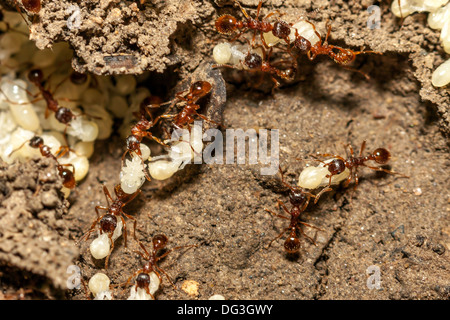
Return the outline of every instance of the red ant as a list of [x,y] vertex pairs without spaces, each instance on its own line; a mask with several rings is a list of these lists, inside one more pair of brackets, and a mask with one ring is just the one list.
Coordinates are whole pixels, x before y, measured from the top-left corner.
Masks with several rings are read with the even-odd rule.
[[298,252],[300,248],[300,241],[297,233],[299,232],[313,243],[317,245],[313,239],[305,234],[300,225],[300,224],[322,231],[322,229],[306,223],[300,220],[301,213],[306,209],[310,201],[311,197],[315,197],[314,195],[301,188],[292,186],[285,181],[283,172],[279,166],[279,170],[282,179],[282,183],[289,188],[289,200],[292,206],[290,211],[280,199],[277,200],[278,206],[281,206],[290,217],[290,218],[272,211],[265,208],[264,210],[274,215],[283,219],[290,220],[289,226],[282,231],[279,235],[270,242],[267,248],[269,248],[273,242],[279,239],[288,231],[289,235],[284,244],[285,251],[289,254],[294,254]]
[[[106,186],[103,186],[103,190],[108,206],[96,206],[95,210],[98,218],[93,223],[90,228],[80,239],[89,240],[90,234],[96,230],[96,225],[99,224],[100,233],[107,233],[111,243],[111,248],[106,258],[105,265],[105,269],[107,269],[110,255],[114,248],[114,241],[112,241],[112,237],[117,225],[117,217],[120,217],[123,227],[123,232],[125,244],[125,248],[127,245],[127,232],[125,220],[123,216],[134,221],[133,237],[136,239],[136,231],[137,219],[123,212],[123,207],[130,202],[141,193],[141,189],[130,195],[124,192],[118,183],[114,188],[116,199],[113,199]],[[108,212],[100,216],[99,210],[104,210]]]
[[[356,55],[368,53],[382,54],[383,53],[372,51],[355,51],[332,45],[328,45],[328,39],[331,32],[331,25],[328,20],[326,23],[327,33],[324,41],[320,40],[315,44],[311,45],[310,41],[306,39],[298,34],[298,30],[295,30],[295,40],[293,44],[294,47],[302,51],[307,52],[307,55],[310,60],[314,60],[318,55],[327,55],[330,57],[338,64],[345,66],[354,61],[356,57]],[[317,31],[315,25],[309,21],[305,21],[311,24],[313,28],[316,35],[321,39],[321,35]],[[363,75],[368,79],[369,79],[368,75],[358,70],[353,70],[359,72]]]
[[128,279],[124,286],[126,287],[136,275],[136,292],[138,288],[145,289],[143,290],[154,299],[154,296],[150,292],[149,288],[150,282],[150,275],[153,271],[157,276],[161,283],[162,282],[162,278],[160,273],[163,273],[176,291],[176,288],[174,284],[167,273],[161,268],[157,264],[158,262],[172,252],[172,251],[184,248],[197,247],[197,245],[178,246],[166,251],[166,252],[159,256],[156,254],[167,246],[168,240],[167,236],[162,234],[158,234],[152,238],[153,250],[149,253],[143,244],[139,242],[140,247],[142,248],[143,252],[139,251],[136,252],[146,261],[145,265],[140,269],[133,273]]
[[[272,80],[275,84],[272,90],[272,92],[281,85],[279,82],[274,76],[277,76],[283,79],[292,80],[295,76],[297,69],[297,64],[296,59],[293,59],[294,62],[292,66],[284,70],[280,70],[270,63],[270,56],[272,52],[272,48],[270,48],[268,53],[260,46],[262,49],[263,58],[258,54],[254,52],[253,53],[249,51],[246,55],[243,61],[240,62],[244,67],[249,69],[249,71],[254,72],[259,71],[270,74]],[[239,67],[235,65],[220,64],[218,65],[213,65],[214,68],[219,67],[226,67],[230,68],[239,69]],[[279,64],[286,62],[283,60],[276,63]]]
[[355,157],[353,147],[349,144],[345,146],[350,148],[350,156],[345,159],[339,155],[327,154],[317,154],[317,156],[327,157],[331,157],[335,158],[329,163],[325,163],[319,159],[328,169],[330,173],[326,177],[330,179],[328,186],[321,190],[315,197],[314,203],[316,203],[322,194],[332,190],[331,185],[331,180],[332,176],[342,173],[348,167],[350,174],[344,184],[346,188],[352,180],[355,180],[354,190],[356,189],[359,179],[357,171],[359,166],[367,167],[373,170],[387,173],[400,175],[406,177],[405,175],[385,169],[381,167],[375,167],[366,165],[365,162],[370,161],[374,161],[378,164],[384,165],[388,162],[391,156],[389,151],[384,148],[378,148],[368,155],[363,157],[362,154],[366,145],[366,141],[363,141],[360,149],[359,156]]
[[[43,74],[42,70],[38,69],[33,69],[29,71],[28,76],[29,81],[35,85],[39,90],[43,98],[47,102],[47,107],[45,112],[45,116],[47,119],[49,115],[49,111],[53,111],[55,114],[55,118],[61,123],[67,125],[75,118],[78,117],[71,110],[65,107],[61,107],[58,102],[50,91],[44,88],[43,81]],[[71,81],[76,84],[82,84],[87,80],[87,76],[81,73],[73,72],[70,77]],[[58,84],[56,88],[58,88],[66,79]]]
[[256,32],[259,31],[262,42],[265,48],[269,48],[263,36],[264,33],[271,32],[276,37],[285,40],[288,45],[289,43],[289,36],[291,32],[291,25],[278,19],[274,24],[266,21],[271,15],[277,14],[282,15],[277,11],[271,12],[259,21],[259,16],[262,4],[262,1],[259,2],[256,14],[256,19],[249,16],[244,8],[236,1],[245,17],[245,21],[240,21],[230,15],[226,14],[221,16],[216,20],[215,25],[218,32],[224,34],[230,34],[238,30],[242,30],[232,41],[236,40],[241,34],[247,30],[254,30],[254,36],[253,34],[252,44],[255,43]]
[[203,115],[198,113],[197,110],[200,109],[200,105],[197,104],[197,101],[205,96],[211,92],[212,86],[209,82],[205,81],[195,81],[190,87],[187,93],[183,95],[184,91],[177,93],[175,98],[172,104],[172,106],[180,101],[184,101],[187,103],[182,110],[178,114],[174,115],[167,115],[167,114],[159,116],[156,121],[160,118],[173,118],[172,123],[174,127],[180,129],[193,123],[195,119],[194,120],[194,116],[197,116],[206,121],[221,125],[209,119]]
[[[167,146],[163,141],[156,137],[148,130],[152,128],[156,124],[159,119],[153,120],[153,117],[148,108],[156,108],[160,106],[161,102],[160,98],[152,97],[148,97],[141,102],[139,112],[135,112],[134,115],[140,120],[132,126],[131,130],[131,134],[126,138],[126,142],[127,148],[122,157],[122,167],[124,167],[124,162],[126,154],[132,152],[141,158],[141,159],[144,164],[140,147],[142,141],[145,136],[152,139],[164,146]],[[150,181],[151,179],[146,170],[145,174],[146,178]],[[147,114],[151,116],[152,120],[148,120],[145,115]]]
[[[35,136],[29,140],[29,146],[36,149],[39,149],[42,156],[48,158],[54,159],[57,163],[57,168],[59,175],[63,180],[63,184],[65,188],[71,189],[75,188],[76,182],[74,177],[75,173],[75,167],[71,164],[59,164],[57,159],[61,157],[69,151],[69,147],[60,147],[57,152],[57,156],[53,155],[49,146],[45,145],[43,140],[40,136]],[[18,148],[12,151],[10,155],[23,147],[26,142]],[[64,166],[72,166],[72,172],[68,169],[64,168]]]

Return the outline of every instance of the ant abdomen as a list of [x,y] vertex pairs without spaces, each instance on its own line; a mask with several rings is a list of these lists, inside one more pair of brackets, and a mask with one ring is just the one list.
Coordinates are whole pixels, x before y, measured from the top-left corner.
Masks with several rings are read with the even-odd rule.
[[389,161],[390,157],[390,155],[389,151],[383,148],[378,148],[373,152],[374,160],[379,164],[385,164]]
[[328,170],[332,175],[336,175],[340,174],[345,171],[346,168],[345,163],[342,159],[334,159],[326,165],[328,169]]
[[[285,251],[289,254],[293,254],[299,252],[300,248],[300,241],[298,237],[294,234],[291,233],[287,238],[284,243],[284,247]],[[296,232],[294,231],[293,231],[294,233]]]
[[215,25],[216,28],[219,33],[224,34],[230,34],[234,32],[237,28],[237,22],[236,18],[230,15],[226,14],[221,16],[216,20]]
[[291,26],[287,23],[283,21],[278,21],[273,24],[272,34],[276,37],[282,39],[289,37],[289,36],[291,32]]
[[63,179],[63,184],[65,188],[71,189],[75,188],[76,184],[76,179],[75,181],[74,173],[68,169],[64,168],[63,169],[61,165],[60,167],[58,167],[60,177]]
[[244,61],[245,65],[251,69],[253,69],[260,68],[262,64],[263,61],[261,56],[256,53],[248,53],[245,57]]

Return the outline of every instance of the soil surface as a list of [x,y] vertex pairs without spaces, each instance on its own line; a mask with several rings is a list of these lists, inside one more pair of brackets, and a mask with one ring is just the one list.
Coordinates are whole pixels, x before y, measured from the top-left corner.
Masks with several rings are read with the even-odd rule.
[[[426,14],[415,14],[406,18],[402,25],[389,11],[390,1],[275,1],[264,2],[263,15],[275,9],[288,13],[282,18],[293,23],[301,14],[316,23],[320,32],[324,33],[326,20],[331,19],[333,28],[329,42],[357,50],[361,47],[383,53],[359,55],[352,67],[367,73],[370,79],[338,65],[327,57],[319,57],[312,62],[302,56],[299,60],[299,74],[294,81],[286,82],[271,95],[271,78],[265,77],[262,86],[255,88],[260,74],[234,70],[221,70],[226,83],[226,94],[220,92],[213,103],[220,105],[226,96],[226,106],[213,109],[222,114],[223,128],[248,129],[278,129],[280,134],[280,163],[287,180],[293,185],[306,164],[317,164],[309,155],[317,152],[345,155],[344,144],[350,143],[358,154],[363,140],[367,143],[366,154],[382,146],[391,152],[390,168],[410,177],[385,174],[362,168],[357,189],[338,187],[323,195],[317,205],[310,204],[302,216],[303,221],[320,229],[304,227],[303,231],[317,243],[302,237],[299,255],[287,255],[282,247],[287,234],[270,244],[289,224],[287,220],[276,217],[264,209],[284,214],[277,206],[278,198],[290,208],[287,189],[280,183],[280,175],[266,176],[261,174],[262,165],[215,164],[189,165],[169,180],[145,182],[141,194],[123,210],[137,219],[137,238],[149,249],[153,235],[164,232],[169,239],[168,249],[179,246],[198,245],[194,248],[175,250],[159,262],[178,288],[174,290],[165,277],[155,299],[207,299],[215,293],[232,299],[450,299],[450,193],[449,173],[450,95],[447,87],[436,89],[431,84],[431,72],[447,58],[439,43],[439,32],[426,27]],[[0,168],[0,285],[6,298],[87,299],[86,290],[66,290],[69,265],[79,266],[84,283],[97,272],[105,272],[115,284],[124,283],[144,262],[136,252],[140,245],[130,236],[126,247],[122,237],[117,240],[108,269],[104,269],[104,260],[96,261],[89,253],[89,241],[76,242],[96,218],[95,205],[106,205],[102,183],[111,191],[118,180],[124,141],[116,135],[107,140],[97,142],[87,178],[78,185],[66,202],[58,191],[61,185],[51,161],[42,160]],[[75,50],[74,68],[99,74],[151,72],[149,86],[155,83],[175,84],[165,90],[168,98],[176,85],[191,76],[201,63],[210,63],[213,45],[227,38],[215,32],[214,21],[220,14],[227,13],[242,17],[237,8],[224,1],[150,1],[142,9],[136,1],[92,1],[44,1],[42,10],[32,26],[32,37],[41,49],[59,41],[68,41]],[[64,12],[67,6],[76,3],[81,8],[83,23],[80,29],[68,30],[64,23],[70,15]],[[374,3],[381,8],[381,29],[367,29],[368,7]],[[133,55],[137,64],[112,66],[105,62],[104,56]],[[198,283],[198,293],[190,295],[180,289],[187,279]],[[259,1],[240,1],[253,15]],[[128,290],[114,290],[114,298],[126,299]]]

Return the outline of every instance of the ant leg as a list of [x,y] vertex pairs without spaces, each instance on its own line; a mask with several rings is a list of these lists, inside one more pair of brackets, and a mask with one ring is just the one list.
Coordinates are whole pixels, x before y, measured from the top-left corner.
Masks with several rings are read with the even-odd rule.
[[287,217],[280,214],[278,214],[268,209],[264,208],[265,211],[271,213],[271,214],[280,218],[287,219],[285,220],[289,220],[291,219]]
[[[332,188],[330,187],[331,183],[332,182],[330,182],[329,186],[326,187],[321,190],[316,196],[314,202],[314,204],[316,204],[323,193],[324,194],[326,192],[332,191]],[[331,180],[331,178],[329,179]]]
[[[154,267],[160,271],[160,272],[164,274],[174,289],[174,290],[178,290],[177,289],[175,285],[167,273],[161,268],[155,265]],[[160,275],[157,273],[156,273],[156,269],[155,271],[156,275],[157,274],[160,279]],[[161,278],[160,282],[162,280]]]
[[366,142],[365,139],[362,143],[361,148],[360,146],[360,151],[359,156],[361,157],[364,150],[366,146]]
[[97,206],[96,205],[95,210],[97,214],[97,217],[100,217],[99,210],[98,212],[99,209],[107,211],[109,210],[109,205],[108,207],[102,206]]
[[[124,237],[125,247],[126,249],[127,245],[127,232],[126,223],[125,219],[121,216],[120,215],[121,222],[122,220],[123,231],[122,233]],[[124,214],[123,211],[122,214]]]
[[[247,12],[246,11],[237,0],[235,0],[235,2],[240,8],[243,14],[247,20],[250,19],[251,19]],[[262,5],[262,0],[260,0],[257,11],[258,13],[256,14],[259,14],[259,11]]]
[[324,230],[313,225],[306,223],[302,221],[300,221],[298,222],[306,226],[320,231],[324,231]]
[[290,212],[284,203],[279,199],[277,199],[277,206],[280,207],[280,205],[289,216],[290,216]]
[[[146,248],[145,247],[142,243],[143,242],[138,241],[138,242],[140,246],[143,250],[147,256],[148,257],[150,257],[150,255]],[[145,257],[143,258],[147,260],[147,258]]]
[[286,232],[287,230],[288,232],[289,228],[285,228],[278,236],[271,241],[265,249],[267,249],[271,246],[273,242],[281,238]]
[[409,178],[409,176],[404,175],[404,174],[393,171],[386,169],[385,169],[381,167],[374,167],[363,164],[361,165],[363,166],[376,171],[381,171],[390,174],[399,175],[406,178]]
[[136,233],[137,222],[136,218],[127,214],[122,211],[122,214],[126,217],[131,220],[133,220],[133,236],[135,240],[137,240]]
[[327,45],[328,43],[328,39],[330,35],[331,31],[331,24],[329,20],[330,19],[327,19],[326,24],[327,33],[325,38],[324,45]]
[[343,184],[344,187],[347,188],[353,178],[354,174],[353,176],[353,172],[352,168],[348,169],[350,170],[350,173],[348,178],[347,178]]
[[111,248],[107,256],[106,255],[105,264],[105,271],[108,267],[109,259],[112,252],[114,248],[114,241],[112,239],[112,234],[108,235],[108,236],[110,240],[111,246]]
[[154,140],[158,143],[163,146],[168,147],[168,145],[162,141],[162,140],[157,137],[153,136],[151,132],[145,132],[145,136],[146,136]]
[[315,154],[310,154],[310,156],[314,158],[318,161],[324,163],[324,162],[316,158],[319,156],[322,157],[327,157],[336,158],[341,160],[345,162],[345,159],[342,157],[336,154],[332,154],[324,153],[326,154],[316,153],[318,154],[313,155]]
[[173,251],[181,249],[186,248],[198,247],[198,245],[186,245],[184,246],[180,246],[172,248],[168,250],[163,254],[162,255],[157,257],[156,261],[158,261],[165,257]]
[[[140,269],[135,272],[128,278],[126,282],[123,286],[124,286],[124,290],[122,291],[125,291],[125,287],[128,286],[128,285],[133,278],[140,273],[144,272],[144,270],[142,269]],[[120,287],[123,284],[119,284]]]
[[203,115],[196,112],[196,115],[205,121],[212,123],[219,126],[222,126],[222,124],[214,121],[210,119]]
[[111,202],[115,202],[114,201],[109,191],[106,186],[107,185],[103,185],[103,190],[106,200],[108,204],[108,206],[109,208],[110,204],[109,200],[111,200]]
[[133,201],[133,200],[143,191],[139,189],[138,191],[133,194],[130,198],[129,197],[125,203],[124,201],[124,205],[125,205]]
[[150,292],[149,286],[147,286],[146,285],[145,290],[148,295],[150,295],[151,299],[155,300],[155,298]]
[[95,227],[99,221],[100,221],[103,216],[101,216],[95,220],[88,231],[80,237],[79,241],[82,241],[85,236],[86,238],[87,241],[91,233],[95,231]]
[[310,241],[316,246],[318,246],[316,242],[310,237],[300,228],[298,228],[298,229],[302,235]]

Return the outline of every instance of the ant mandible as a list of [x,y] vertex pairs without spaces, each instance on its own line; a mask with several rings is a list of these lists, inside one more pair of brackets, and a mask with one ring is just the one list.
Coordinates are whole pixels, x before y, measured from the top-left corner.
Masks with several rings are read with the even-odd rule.
[[294,254],[298,252],[300,248],[300,241],[297,234],[299,232],[314,244],[317,245],[315,241],[312,238],[305,234],[300,225],[304,225],[308,227],[323,231],[322,229],[306,223],[300,220],[301,213],[306,209],[310,201],[311,197],[315,197],[314,195],[301,188],[292,186],[285,181],[283,172],[279,166],[279,171],[281,175],[282,183],[289,188],[289,200],[292,207],[290,211],[283,202],[279,198],[277,201],[279,207],[280,205],[283,209],[290,217],[279,214],[265,208],[264,210],[274,215],[283,219],[290,220],[289,226],[282,231],[278,236],[271,241],[267,247],[268,249],[272,243],[280,238],[288,231],[289,235],[284,243],[284,249],[289,254]]
[[150,291],[150,275],[153,271],[156,274],[160,282],[162,282],[162,278],[160,273],[163,273],[171,284],[174,289],[176,290],[175,284],[173,282],[165,271],[157,265],[158,262],[172,252],[172,251],[184,248],[197,247],[197,245],[178,246],[170,249],[161,255],[157,256],[158,252],[166,247],[168,242],[168,238],[163,234],[157,234],[152,239],[152,251],[148,252],[144,245],[140,241],[139,244],[143,251],[136,251],[146,262],[143,267],[135,272],[129,277],[124,286],[125,287],[129,284],[132,278],[136,277],[136,286],[135,290],[144,289],[147,294],[154,298]]
[[242,30],[239,33],[231,42],[239,38],[242,33],[248,30],[254,30],[254,36],[253,34],[252,44],[255,43],[256,32],[259,31],[261,40],[265,48],[270,48],[265,41],[263,34],[271,31],[275,37],[282,39],[289,45],[289,36],[291,32],[291,25],[284,21],[278,20],[273,24],[266,21],[269,17],[275,14],[282,15],[277,11],[271,12],[259,21],[259,16],[262,5],[262,1],[259,2],[255,18],[250,17],[244,8],[236,0],[235,2],[240,8],[245,18],[245,21],[240,21],[228,14],[223,15],[218,18],[215,23],[216,30],[220,33],[229,35],[238,30]]
[[[75,172],[75,167],[71,164],[60,164],[57,159],[61,157],[69,151],[69,147],[65,146],[60,147],[56,154],[56,156],[51,153],[51,148],[44,144],[44,140],[38,136],[33,136],[29,141],[29,146],[36,149],[39,149],[42,156],[48,158],[54,159],[57,163],[57,168],[59,176],[63,179],[63,186],[69,189],[74,189],[76,185],[75,176],[74,178]],[[26,142],[24,142],[21,146],[14,150],[8,155],[10,155],[22,148]],[[72,171],[63,167],[70,166],[72,167]]]
[[319,55],[327,55],[333,59],[336,63],[345,67],[351,70],[356,71],[360,73],[369,79],[369,76],[362,71],[349,68],[347,65],[354,61],[357,55],[362,54],[370,53],[379,54],[383,53],[372,51],[356,51],[328,44],[328,39],[331,32],[331,25],[328,19],[326,23],[327,33],[324,41],[321,40],[321,35],[317,31],[315,25],[309,21],[305,21],[312,25],[315,33],[320,39],[316,44],[312,45],[310,41],[299,35],[297,28],[295,31],[295,39],[293,43],[293,47],[298,49],[301,51],[306,52],[309,59],[313,60]]
[[346,159],[338,155],[328,154],[320,154],[312,155],[315,159],[316,156],[327,157],[333,157],[332,161],[328,163],[324,163],[323,161],[316,159],[323,163],[330,173],[326,176],[329,180],[329,184],[318,193],[315,198],[314,203],[316,203],[322,194],[332,190],[331,185],[331,180],[332,176],[342,173],[347,168],[350,170],[350,175],[344,183],[344,187],[348,186],[353,179],[355,181],[354,190],[356,189],[359,179],[357,171],[360,166],[369,168],[376,171],[381,171],[390,174],[396,174],[405,177],[409,177],[402,174],[380,167],[369,166],[365,164],[368,161],[374,161],[378,164],[383,165],[387,163],[391,156],[389,151],[384,148],[376,148],[373,152],[366,156],[361,156],[366,146],[366,141],[363,141],[360,149],[359,156],[354,156],[354,150],[350,144],[344,145],[350,149],[350,155]]
[[[112,241],[112,236],[117,226],[117,218],[120,217],[123,227],[123,232],[125,244],[125,248],[127,245],[127,230],[124,216],[134,222],[133,236],[137,241],[136,234],[137,219],[123,212],[123,207],[130,202],[140,194],[141,190],[137,190],[134,194],[128,194],[123,191],[120,184],[115,184],[114,190],[116,198],[113,199],[107,187],[104,184],[103,190],[108,206],[96,206],[95,209],[97,215],[97,219],[93,223],[90,228],[79,240],[88,240],[91,233],[95,231],[98,223],[100,232],[101,233],[107,233],[111,244],[111,248],[105,260],[105,269],[107,269],[110,255],[114,248],[114,241]],[[108,213],[100,216],[99,210],[104,210]]]

